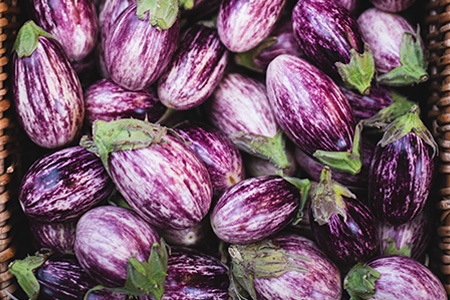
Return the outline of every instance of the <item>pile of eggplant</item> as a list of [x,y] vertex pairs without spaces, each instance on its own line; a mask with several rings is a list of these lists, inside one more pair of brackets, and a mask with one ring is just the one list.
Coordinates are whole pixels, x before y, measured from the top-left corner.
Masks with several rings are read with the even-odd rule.
[[430,193],[438,148],[432,134],[421,119],[421,88],[428,79],[426,55],[415,12],[422,7],[413,0],[271,0],[100,0],[30,0],[31,16],[18,33],[13,52],[13,91],[18,121],[33,145],[45,151],[28,169],[20,184],[19,203],[29,221],[35,252],[10,264],[10,270],[29,299],[433,299],[448,299],[444,287],[427,266],[427,251],[432,230]]

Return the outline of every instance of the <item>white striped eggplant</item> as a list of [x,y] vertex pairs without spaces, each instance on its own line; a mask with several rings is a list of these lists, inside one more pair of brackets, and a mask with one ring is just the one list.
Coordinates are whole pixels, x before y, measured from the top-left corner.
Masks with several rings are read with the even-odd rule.
[[173,229],[169,229],[159,230],[161,237],[171,246],[176,246],[192,248],[200,245],[204,240],[209,238],[212,232],[210,226],[209,220],[206,218],[200,222],[192,227],[185,229],[177,230]]
[[59,223],[52,223],[30,222],[30,229],[33,239],[33,243],[37,249],[48,249],[54,253],[63,254],[74,254],[74,247],[76,230],[76,226],[78,219],[72,221]]
[[72,146],[44,156],[39,159],[30,167],[22,180],[20,187],[19,201],[24,212],[30,219],[46,223],[53,222],[64,222],[74,220],[78,218],[84,213],[104,200],[109,196],[112,190],[113,186],[111,181],[99,158],[94,154],[79,146]]
[[363,37],[370,46],[372,51],[376,69],[378,73],[377,80],[379,83],[392,86],[404,86],[421,83],[428,80],[427,65],[427,61],[424,55],[424,46],[419,31],[416,32],[406,19],[399,15],[381,11],[375,8],[370,8],[365,11],[358,17],[358,21]]
[[[93,131],[93,142],[96,146],[100,156],[118,190],[133,209],[149,223],[161,228],[185,229],[193,226],[203,219],[210,208],[213,194],[211,181],[206,166],[190,147],[176,135],[172,135],[167,128],[140,120],[130,119],[123,119],[109,122],[101,121],[94,122]],[[86,145],[93,144],[86,140]]]
[[[277,299],[293,300],[298,299],[321,300],[333,300],[340,299],[342,291],[340,271],[317,246],[314,242],[304,237],[293,234],[281,234],[269,240],[247,245],[233,245],[228,248],[232,261],[231,269],[232,274],[231,293],[234,299],[246,299],[242,297],[244,293],[249,294],[247,299],[258,299],[264,300]],[[245,291],[239,290],[239,284]]]
[[366,94],[370,88],[372,79],[375,71],[373,58],[369,48],[365,45],[360,29],[356,20],[345,7],[336,1],[320,0],[304,0],[297,2],[292,12],[292,22],[295,35],[301,50],[305,57],[324,72],[336,79],[340,78],[346,85],[362,94]]
[[372,210],[378,219],[394,225],[402,224],[411,220],[421,212],[426,204],[431,187],[434,169],[434,157],[438,148],[434,139],[419,117],[418,107],[414,106],[411,111],[393,121],[386,129],[384,134],[374,151],[369,172],[369,199]]
[[381,10],[384,11],[392,13],[397,13],[405,10],[411,6],[415,3],[415,0],[370,0],[370,1],[376,8]]
[[356,13],[358,8],[360,4],[360,0],[339,0],[338,3],[339,3],[348,10],[351,14],[355,14]]
[[396,255],[377,258],[365,264],[358,264],[352,268],[344,280],[344,287],[352,298],[350,299],[371,299],[375,300],[388,299],[411,299],[434,300],[443,300],[448,299],[444,287],[437,276],[431,272],[428,268],[411,258],[404,256],[399,256]]
[[379,244],[378,230],[375,218],[367,206],[345,187],[332,180],[329,168],[325,167],[322,173],[320,182],[312,193],[311,199],[310,220],[311,227],[316,241],[332,261],[344,269],[348,269],[358,262],[367,260],[377,254]]
[[281,169],[279,168],[271,162],[251,155],[244,156],[244,160],[245,170],[247,177],[256,177],[270,175],[276,175],[283,174],[289,176],[295,176],[298,170],[297,164],[295,158],[293,150],[289,148],[286,148],[286,152],[289,162],[289,168]]
[[216,29],[200,24],[193,24],[184,34],[179,43],[180,45],[165,73],[159,78],[157,91],[161,102],[166,106],[178,110],[184,110],[191,109],[200,105],[210,96],[223,77],[228,61],[229,52],[226,48],[220,41]]
[[206,103],[205,108],[205,113],[211,123],[226,134],[240,150],[247,152],[252,155],[271,161],[278,167],[282,169],[289,167],[289,162],[285,150],[285,142],[284,137],[276,122],[275,117],[268,101],[265,86],[260,82],[248,76],[237,73],[230,73],[225,75],[210,98]]
[[137,91],[147,88],[157,80],[162,74],[172,58],[177,45],[179,33],[179,23],[177,21],[167,29],[162,29],[152,25],[150,18],[154,17],[154,11],[150,12],[145,11],[145,5],[146,1],[141,1],[139,5],[133,4],[126,8],[115,21],[114,27],[109,30],[106,38],[102,40],[106,66],[107,70],[110,75],[112,80],[124,88]]
[[195,123],[187,121],[177,125],[175,129],[176,133],[180,135],[188,143],[191,148],[201,159],[205,164],[210,176],[214,195],[219,196],[228,188],[244,179],[244,170],[242,158],[240,153],[233,143],[229,140],[225,134],[216,129],[203,124]]
[[84,119],[84,105],[82,88],[78,77],[59,43],[52,37],[33,22],[29,21],[23,25],[18,34],[14,47],[13,62],[14,66],[13,87],[15,106],[19,121],[25,131],[32,141],[43,148],[55,148],[62,147],[71,143],[78,137]]
[[228,243],[241,244],[246,244],[262,240],[275,234],[287,226],[294,218],[299,208],[302,196],[298,188],[282,177],[278,176],[261,176],[263,177],[250,178],[246,179],[226,190],[223,195],[219,198],[210,215],[211,225],[214,232],[220,239]]
[[158,98],[155,90],[150,88],[144,91],[129,91],[116,84],[112,81],[107,79],[102,79],[89,87],[85,92],[85,99],[86,121],[91,127],[95,120],[109,121],[122,118],[128,118],[145,119],[151,122],[155,122],[161,118],[166,110]]
[[72,61],[81,61],[91,53],[94,48],[97,41],[98,29],[98,23],[96,9],[93,2],[89,0],[33,0],[32,3],[37,23],[46,31],[56,37],[60,43],[68,57]]
[[[268,98],[278,123],[283,130],[300,150],[326,164],[354,174],[358,173],[362,167],[359,153],[360,130],[355,130],[355,121],[351,107],[348,101],[331,78],[310,63],[303,59],[290,55],[283,54],[275,58],[269,65],[266,76],[266,82]],[[333,156],[337,159],[327,159]],[[351,142],[354,137],[355,142]]]
[[218,33],[223,44],[232,52],[245,52],[255,47],[267,37],[271,33],[275,26],[276,22],[280,16],[286,2],[285,0],[276,0],[268,2],[264,0],[247,1],[245,0],[224,0],[221,4],[217,18],[217,25]]

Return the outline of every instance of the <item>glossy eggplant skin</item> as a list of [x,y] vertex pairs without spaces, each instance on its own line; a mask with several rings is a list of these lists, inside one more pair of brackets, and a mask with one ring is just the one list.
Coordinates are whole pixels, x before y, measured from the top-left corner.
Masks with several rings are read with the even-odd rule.
[[113,188],[112,183],[107,173],[100,160],[95,154],[88,151],[80,146],[72,146],[47,155],[39,159],[30,167],[22,180],[20,188],[19,201],[24,212],[30,219],[42,222],[64,222],[74,220],[78,218],[84,213],[106,199],[110,194]]
[[279,125],[287,135],[302,151],[311,156],[316,150],[335,151],[347,151],[351,150],[355,124],[354,116],[348,101],[331,78],[304,59],[289,55],[280,55],[270,63],[267,72],[266,82],[268,98]]
[[371,3],[377,8],[384,11],[392,13],[397,13],[405,10],[411,6],[415,3],[415,0],[370,0]]
[[37,49],[29,56],[18,57],[15,52],[13,56],[14,72],[13,89],[15,106],[19,122],[31,140],[38,145],[44,148],[54,149],[68,145],[78,137],[84,119],[84,104],[82,88],[78,77],[60,44],[55,39],[39,36]]
[[71,61],[80,61],[89,55],[94,48],[97,41],[98,29],[98,23],[96,10],[93,2],[88,0],[33,0],[32,2],[37,23],[46,31],[55,36],[61,44],[65,52]]
[[59,223],[52,223],[30,222],[30,227],[31,233],[33,237],[33,243],[37,249],[50,249],[53,253],[64,254],[74,254],[74,248],[76,229],[77,220],[72,221]]
[[216,29],[199,24],[195,24],[186,31],[174,56],[166,72],[159,78],[158,85],[158,95],[161,101],[166,106],[178,110],[187,110],[198,106],[204,102],[212,93],[221,80],[223,76],[228,62],[229,52],[226,48],[220,41]]
[[419,137],[413,133],[409,133],[400,139],[383,147],[377,146],[374,151],[369,173],[369,200],[373,211],[377,218],[394,225],[402,224],[411,220],[421,212],[426,204],[431,187],[434,169],[433,150]]

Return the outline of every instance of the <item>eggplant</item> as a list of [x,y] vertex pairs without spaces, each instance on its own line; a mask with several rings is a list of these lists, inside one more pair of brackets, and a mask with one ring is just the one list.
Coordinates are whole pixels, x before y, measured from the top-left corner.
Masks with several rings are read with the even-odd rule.
[[353,299],[412,299],[435,300],[443,300],[448,298],[444,287],[437,276],[431,272],[428,268],[411,258],[404,256],[395,255],[391,256],[380,257],[365,264],[357,264],[347,275],[344,280],[344,287]]
[[116,84],[112,81],[107,79],[103,79],[91,85],[85,92],[85,106],[87,123],[91,126],[95,120],[109,121],[121,118],[134,118],[143,120],[145,119],[151,122],[155,122],[161,118],[166,110],[162,103],[160,102],[154,89],[148,89],[144,91],[129,91]]
[[312,193],[311,199],[310,220],[311,227],[316,241],[332,261],[344,269],[352,267],[356,263],[370,259],[378,253],[379,241],[377,224],[374,216],[367,206],[345,187],[332,180],[330,168],[325,167],[322,173],[320,182]]
[[203,243],[204,240],[210,237],[211,230],[209,222],[206,217],[199,223],[190,228],[179,230],[171,229],[159,230],[160,234],[169,245],[174,246],[186,247],[190,248],[198,246]]
[[72,146],[44,156],[37,160],[28,170],[24,176],[20,186],[19,201],[24,213],[32,220],[48,223],[51,222],[64,222],[74,220],[78,218],[87,211],[97,205],[108,197],[112,191],[113,186],[111,181],[99,158],[94,154],[79,146]]
[[405,10],[411,6],[415,3],[415,0],[370,0],[370,1],[376,8],[381,10],[384,11],[392,13],[397,13]]
[[313,64],[335,79],[341,79],[348,86],[362,94],[366,94],[370,90],[371,82],[375,72],[373,58],[370,51],[365,45],[357,20],[338,1],[316,0],[304,0],[297,2],[292,12],[292,23],[296,39],[305,58],[312,62]]
[[39,146],[45,148],[58,148],[68,145],[78,137],[84,119],[84,105],[82,88],[77,75],[60,44],[41,28],[32,21],[28,21],[20,29],[14,45],[13,62],[13,90],[15,107],[20,124],[31,140]]
[[340,271],[317,246],[314,242],[302,236],[293,234],[281,234],[271,239],[248,245],[231,245],[228,250],[232,261],[230,271],[232,272],[231,295],[236,297],[247,292],[252,299],[281,299],[292,300],[296,299],[327,300],[340,299],[342,292]]
[[161,101],[166,106],[178,110],[187,110],[198,106],[204,102],[212,93],[223,77],[228,60],[229,53],[225,46],[220,41],[216,29],[200,24],[195,24],[186,31],[180,41],[180,45],[165,73],[158,79],[158,95]]
[[359,6],[359,4],[360,0],[339,0],[338,2],[344,7],[352,14],[355,14]]
[[98,29],[98,23],[96,9],[93,2],[88,0],[33,0],[32,3],[34,10],[33,10],[37,23],[47,32],[54,36],[60,43],[68,57],[72,61],[81,61],[90,54],[93,50],[97,41]]
[[218,197],[228,188],[244,179],[244,169],[241,154],[231,141],[227,137],[224,133],[214,128],[203,124],[190,122],[188,121],[177,125],[175,128],[176,133],[180,135],[183,139],[187,141],[192,150],[198,155],[205,164],[211,180],[214,196]]
[[416,32],[406,19],[399,15],[381,11],[375,8],[371,8],[366,10],[358,17],[358,21],[363,37],[370,46],[375,63],[376,70],[379,74],[376,80],[381,84],[392,86],[404,86],[421,83],[427,81],[429,77],[427,70],[427,61],[424,54],[424,45],[419,31]]
[[223,195],[219,198],[210,215],[211,225],[214,232],[222,241],[229,243],[242,244],[246,244],[262,240],[275,234],[287,226],[295,217],[301,201],[301,196],[298,188],[282,177],[276,176],[261,176],[263,177],[249,178],[244,180],[225,191]]
[[74,254],[74,248],[76,229],[77,220],[67,222],[59,223],[52,223],[30,222],[30,228],[33,239],[33,243],[37,249],[48,249],[54,253],[61,254]]
[[259,158],[254,156],[248,155],[244,157],[244,162],[246,173],[248,177],[256,177],[270,175],[276,175],[283,174],[289,176],[295,176],[299,168],[296,163],[294,153],[292,149],[286,148],[286,152],[289,162],[289,168],[281,169],[269,161]]
[[[135,4],[132,4],[125,9],[115,21],[115,26],[109,30],[106,38],[102,40],[105,57],[105,64],[108,72],[114,82],[127,89],[136,91],[146,89],[160,77],[171,60],[177,46],[179,31],[179,24],[177,20],[169,29],[160,29],[152,25],[149,19],[153,12],[147,12],[141,13],[142,7]],[[144,2],[139,4],[143,6]]]
[[224,0],[221,4],[217,18],[217,28],[220,39],[225,46],[232,52],[245,52],[255,47],[267,37],[271,33],[275,26],[276,22],[279,18],[286,2],[285,0],[276,0],[268,2],[263,0],[248,1],[242,0]]

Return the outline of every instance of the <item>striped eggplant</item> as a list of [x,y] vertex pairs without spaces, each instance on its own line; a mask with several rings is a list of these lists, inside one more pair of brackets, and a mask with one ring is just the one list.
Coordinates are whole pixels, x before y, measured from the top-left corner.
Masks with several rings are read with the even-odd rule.
[[148,89],[144,91],[130,91],[125,89],[108,79],[103,79],[91,85],[85,92],[85,99],[86,121],[91,127],[95,120],[109,121],[121,118],[127,118],[146,119],[151,122],[155,122],[160,119],[166,110],[158,98],[155,89]]
[[304,56],[316,66],[329,75],[336,79],[340,78],[345,84],[363,94],[365,94],[369,91],[372,79],[375,71],[373,58],[370,51],[365,45],[360,29],[356,20],[347,9],[342,6],[338,1],[318,0],[303,0],[297,2],[292,12],[292,23],[296,39]]
[[151,12],[140,13],[143,9],[140,5],[144,5],[145,1],[141,1],[140,4],[133,4],[126,8],[115,21],[115,25],[108,32],[106,38],[102,40],[106,67],[113,81],[123,87],[130,90],[142,90],[149,87],[152,84],[160,77],[169,63],[175,51],[177,45],[179,33],[179,25],[177,20],[169,29],[161,29],[152,25],[149,20]]
[[275,27],[276,22],[279,18],[287,0],[275,0],[271,1],[259,0],[250,1],[242,0],[224,0],[221,4],[217,18],[217,28],[220,39],[225,46],[232,52],[245,52],[255,47],[267,37]]
[[366,10],[359,16],[357,20],[364,38],[369,45],[373,54],[376,69],[379,74],[377,77],[377,81],[382,84],[393,86],[401,86],[410,85],[423,82],[428,80],[427,67],[427,62],[424,53],[424,45],[420,36],[420,31],[416,32],[406,19],[399,15],[381,11],[375,8],[371,8]]
[[170,246],[193,247],[197,246],[202,243],[205,239],[209,237],[211,232],[209,221],[205,218],[200,222],[196,224],[192,227],[185,229],[178,230],[174,229],[165,229],[159,231],[161,236]]
[[32,20],[23,25],[18,34],[14,47],[13,61],[14,67],[13,86],[14,102],[19,121],[25,131],[32,141],[43,148],[58,148],[68,145],[77,138],[82,126],[84,115],[83,91],[77,75],[59,43],[41,28],[36,25]]
[[249,178],[244,180],[225,191],[223,195],[219,198],[210,215],[211,225],[216,235],[222,240],[228,243],[245,244],[262,240],[275,234],[287,226],[294,218],[298,210],[301,199],[301,195],[298,188],[282,177],[276,176],[261,176],[263,177]]
[[60,43],[68,57],[72,61],[80,61],[89,55],[94,48],[97,41],[98,29],[98,23],[96,9],[93,2],[89,0],[32,0],[34,14],[37,22],[43,29],[53,35]]
[[[342,292],[340,271],[317,246],[314,242],[302,236],[293,234],[281,234],[269,240],[247,245],[233,245],[228,248],[232,262],[231,267],[232,277],[230,293],[236,298],[246,292],[253,300],[262,299],[266,300],[275,299],[293,300],[298,299],[321,300],[332,300],[341,299]],[[251,299],[247,297],[238,299]],[[239,285],[245,290],[240,290]]]
[[411,6],[415,3],[415,0],[370,0],[370,1],[376,8],[381,10],[384,11],[392,13],[397,13],[405,10]]
[[206,103],[205,108],[205,114],[211,123],[226,134],[236,145],[239,149],[264,159],[269,160],[282,169],[289,167],[289,162],[285,150],[285,142],[284,137],[276,122],[275,117],[268,101],[265,86],[260,82],[248,76],[237,73],[228,73],[224,77],[210,98]]
[[[333,167],[339,167],[354,174],[360,171],[361,165],[359,155],[355,155],[359,149],[353,149],[359,142],[353,144],[352,140],[355,133],[355,121],[351,107],[348,101],[330,77],[302,58],[284,54],[278,56],[269,64],[266,77],[266,82],[268,97],[278,124],[299,149],[308,155],[313,156]],[[336,151],[347,152],[346,162],[340,166],[332,165],[330,161],[323,161],[327,153]]]
[[344,287],[352,298],[350,299],[371,299],[375,300],[388,299],[412,299],[435,300],[441,300],[448,299],[444,287],[437,276],[426,267],[415,260],[405,256],[399,256],[395,255],[391,256],[380,257],[371,261],[366,264],[357,264],[346,276],[344,282]]
[[78,219],[72,221],[59,223],[52,223],[30,222],[30,228],[33,239],[33,243],[37,249],[48,249],[54,253],[63,254],[74,254],[74,247],[76,230],[76,226]]
[[165,73],[159,78],[158,85],[158,95],[161,101],[166,106],[178,110],[187,110],[198,106],[204,102],[212,93],[223,77],[228,60],[229,53],[225,46],[220,42],[216,29],[200,24],[195,24],[186,31],[180,41],[180,45]]
[[206,166],[190,147],[176,135],[171,135],[167,128],[140,120],[130,119],[122,119],[108,122],[102,121],[95,121],[93,128],[93,141],[96,145],[100,156],[118,190],[129,204],[143,219],[159,228],[185,229],[193,226],[202,220],[206,215],[211,205],[213,192],[210,178]]
[[432,135],[421,121],[416,106],[410,112],[398,118],[388,126],[382,138],[375,149],[371,162],[369,173],[369,200],[373,211],[377,218],[394,225],[399,225],[410,221],[422,211],[427,201],[432,182],[434,169],[434,157],[436,153],[437,146]]
[[332,261],[344,269],[349,268],[360,261],[364,261],[376,255],[379,247],[378,230],[375,218],[367,206],[345,187],[332,180],[329,168],[325,167],[322,173],[320,182],[312,193],[311,199],[310,220],[311,227],[316,241]]
[[296,176],[298,169],[294,153],[292,149],[286,146],[286,152],[288,159],[289,163],[289,167],[284,169],[279,168],[271,162],[254,156],[249,155],[245,155],[244,158],[245,174],[246,172],[247,177],[256,177],[270,175],[279,175],[281,171],[283,174],[289,176]]
[[360,2],[360,0],[339,0],[338,3],[339,3],[348,10],[351,14],[355,14],[359,6]]
[[233,143],[229,140],[225,134],[216,129],[203,124],[195,123],[187,121],[177,125],[175,129],[176,133],[182,137],[188,143],[191,148],[201,159],[205,164],[211,180],[214,195],[219,196],[229,187],[239,182],[244,179],[244,170],[242,158],[240,153]]
[[104,200],[109,196],[113,188],[111,181],[99,158],[94,154],[79,146],[72,146],[44,156],[37,160],[27,171],[22,180],[20,187],[19,202],[24,212],[30,219],[46,223],[55,222],[65,222],[77,219],[84,213]]

